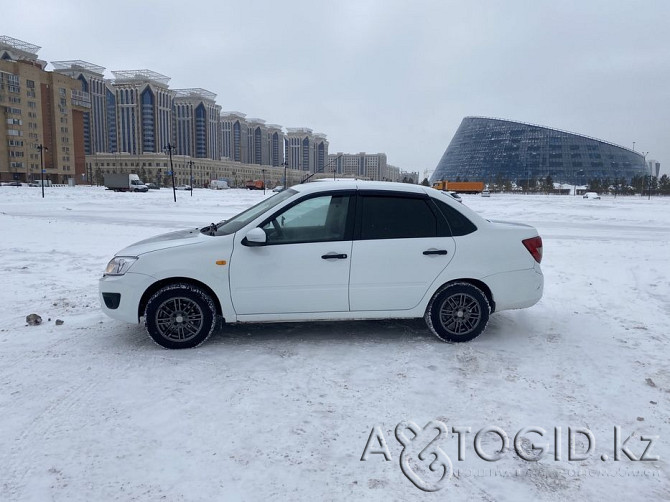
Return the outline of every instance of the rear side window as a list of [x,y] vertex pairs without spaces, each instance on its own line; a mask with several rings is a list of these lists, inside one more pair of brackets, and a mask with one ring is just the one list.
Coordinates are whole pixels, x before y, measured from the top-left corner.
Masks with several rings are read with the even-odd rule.
[[461,236],[469,234],[477,230],[477,227],[464,215],[446,203],[438,199],[432,198],[432,202],[437,206],[437,208],[447,221],[451,230],[451,235],[456,236]]
[[364,195],[362,197],[360,238],[364,240],[375,239],[396,239],[434,237],[438,236],[438,220],[425,199],[419,198],[407,198],[399,196],[386,196]]

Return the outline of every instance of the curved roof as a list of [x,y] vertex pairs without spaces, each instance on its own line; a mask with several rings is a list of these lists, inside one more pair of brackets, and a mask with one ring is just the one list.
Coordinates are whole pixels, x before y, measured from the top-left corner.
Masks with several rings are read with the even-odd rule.
[[627,150],[636,154],[640,153],[627,147],[623,146],[600,139],[586,135],[569,131],[556,128],[553,128],[532,123],[517,121],[493,117],[479,116],[467,116],[463,119],[477,119],[492,120],[521,125],[534,127],[551,131],[577,136],[596,141]]

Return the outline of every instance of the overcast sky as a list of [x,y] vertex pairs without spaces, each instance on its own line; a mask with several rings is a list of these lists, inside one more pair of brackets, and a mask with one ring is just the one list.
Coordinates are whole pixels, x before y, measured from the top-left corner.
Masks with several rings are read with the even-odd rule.
[[170,77],[170,88],[202,87],[215,93],[224,111],[238,111],[286,127],[307,127],[327,135],[330,153],[386,152],[390,164],[421,174],[434,169],[464,116],[479,115],[534,123],[596,137],[640,151],[661,162],[663,171],[670,172],[670,0],[578,0],[489,0],[434,1],[412,0],[189,0],[119,0],[105,3],[87,0],[31,0],[3,9],[0,33],[40,46],[39,57],[46,61],[80,59],[105,67],[109,78],[112,70],[149,69]]

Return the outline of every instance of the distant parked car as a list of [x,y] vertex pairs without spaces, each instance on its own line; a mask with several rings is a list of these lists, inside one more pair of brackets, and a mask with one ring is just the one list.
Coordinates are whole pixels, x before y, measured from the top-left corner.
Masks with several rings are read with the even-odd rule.
[[583,196],[584,199],[601,199],[600,195],[596,192],[586,192]]
[[542,239],[532,226],[487,220],[443,192],[418,185],[365,181],[300,184],[275,194],[227,220],[150,238],[123,249],[110,261],[99,283],[99,296],[103,311],[112,318],[137,323],[142,317],[152,340],[167,348],[192,348],[204,342],[222,320],[227,323],[359,319],[424,318],[430,330],[442,341],[465,342],[478,336],[485,328],[492,312],[530,307],[539,301],[543,293]]
[[481,192],[481,196],[484,197],[490,197],[490,191],[488,190],[484,190]]
[[157,190],[161,188],[155,183],[145,183],[148,189],[152,189]]
[[189,185],[179,185],[174,188],[177,190],[186,190],[188,191],[192,190],[192,187]]
[[278,185],[271,191],[276,192],[280,192],[284,190],[284,187],[280,185]]
[[30,187],[38,187],[40,186],[39,183],[33,182],[32,182],[27,185]]
[[456,200],[461,203],[463,202],[461,197],[457,192],[451,191],[445,192]]
[[3,181],[2,186],[22,186],[22,183],[18,181],[13,181],[11,182],[4,182]]

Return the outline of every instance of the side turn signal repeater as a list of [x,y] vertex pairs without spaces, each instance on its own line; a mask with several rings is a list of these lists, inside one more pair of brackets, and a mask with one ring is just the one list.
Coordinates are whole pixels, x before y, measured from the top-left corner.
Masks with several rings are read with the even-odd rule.
[[227,261],[225,260],[218,260],[214,263],[216,263],[216,265],[220,265],[222,266],[227,264]]

